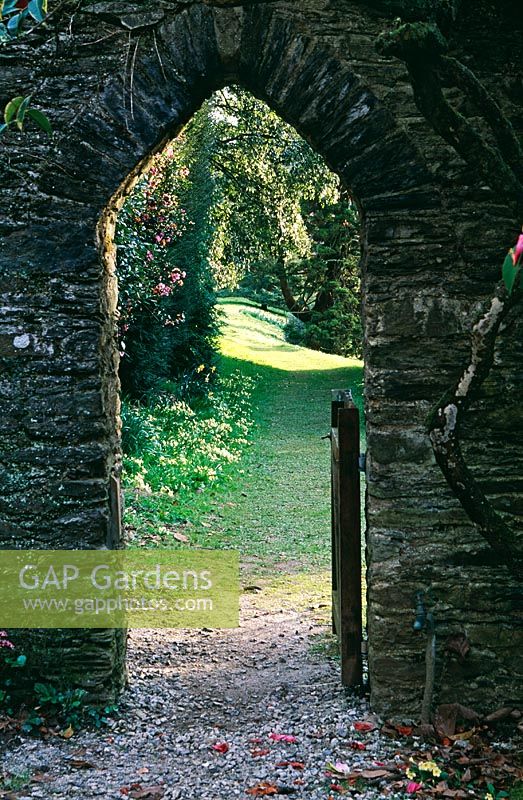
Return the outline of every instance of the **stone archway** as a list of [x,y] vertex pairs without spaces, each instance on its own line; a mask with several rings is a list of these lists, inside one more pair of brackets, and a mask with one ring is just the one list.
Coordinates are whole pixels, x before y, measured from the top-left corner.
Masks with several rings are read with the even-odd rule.
[[[16,187],[1,196],[5,215],[1,287],[5,310],[0,326],[3,401],[4,497],[0,533],[3,547],[97,548],[117,545],[119,533],[111,506],[111,479],[117,469],[118,433],[117,353],[114,338],[115,278],[109,237],[120,200],[152,152],[177,133],[212,91],[234,80],[269,104],[317,149],[350,189],[362,212],[366,398],[368,433],[368,607],[372,704],[380,713],[417,713],[424,679],[423,644],[411,634],[413,591],[430,583],[437,585],[440,567],[445,564],[445,631],[451,631],[464,607],[462,570],[450,561],[457,537],[465,532],[473,546],[479,542],[435,466],[425,427],[426,412],[459,367],[467,346],[467,322],[489,289],[479,281],[473,304],[464,294],[464,278],[453,277],[460,247],[472,247],[473,231],[463,233],[468,205],[458,209],[450,200],[455,187],[470,179],[417,116],[402,68],[376,56],[372,43],[381,21],[355,5],[317,12],[313,4],[298,11],[279,1],[226,8],[195,3],[184,9],[120,12],[115,3],[98,4],[78,15],[76,34],[56,59],[39,62],[35,79],[42,81],[41,99],[56,111],[54,143],[19,141],[7,171]],[[119,632],[103,631],[67,637],[62,661],[68,673],[100,693],[111,694],[121,684],[123,648]],[[507,644],[500,643],[498,674],[471,688],[468,671],[456,669],[447,697],[485,698],[496,679],[510,692],[515,679],[502,663]],[[486,646],[473,667],[480,676],[491,668],[494,651]],[[505,608],[498,594],[494,598],[481,571],[476,578],[502,616]],[[56,639],[47,636],[48,669]],[[105,264],[101,264],[100,245],[105,243]],[[480,630],[481,613],[473,621]]]

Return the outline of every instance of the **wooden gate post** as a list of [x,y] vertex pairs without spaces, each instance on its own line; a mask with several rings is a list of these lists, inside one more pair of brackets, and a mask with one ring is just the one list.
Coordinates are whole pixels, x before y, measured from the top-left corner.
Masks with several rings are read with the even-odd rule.
[[359,448],[359,412],[352,400],[351,392],[333,391],[331,410],[331,478],[332,504],[332,583],[333,629],[338,635],[341,654],[341,677],[343,685],[350,686],[361,685],[363,679],[362,666],[362,597],[361,574],[361,542]]

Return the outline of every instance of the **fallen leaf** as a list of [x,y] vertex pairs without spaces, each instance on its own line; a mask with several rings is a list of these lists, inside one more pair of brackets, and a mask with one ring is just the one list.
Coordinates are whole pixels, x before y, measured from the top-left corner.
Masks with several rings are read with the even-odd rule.
[[72,737],[74,733],[74,728],[73,730],[72,726],[68,726],[65,730],[61,731],[60,736],[65,739],[68,739]]
[[268,796],[278,794],[278,787],[274,784],[266,782],[262,782],[251,788],[246,790],[247,794],[255,796]]
[[300,778],[296,778],[293,782],[295,785],[299,785],[301,786],[305,785],[305,781],[304,780]]
[[229,745],[225,742],[221,742],[223,743],[217,743],[211,746],[213,750],[222,754],[228,753],[229,749]]
[[295,769],[302,770],[306,767],[304,763],[299,761],[281,761],[276,763],[275,767],[287,767],[289,766]]
[[131,790],[129,797],[133,800],[159,800],[165,795],[165,787],[161,785],[154,785],[150,786],[146,786]]
[[467,731],[460,732],[456,734],[448,737],[454,742],[459,741],[468,741],[472,737],[475,732],[475,728]]
[[511,715],[513,711],[513,707],[505,707],[493,712],[484,718],[484,722],[488,724],[495,723],[502,720],[506,719]]
[[179,531],[173,531],[171,535],[175,539],[180,542],[184,543],[188,543],[190,541],[188,537],[183,534],[178,532]]
[[374,779],[392,776],[392,774],[389,770],[379,769],[364,769],[360,774],[362,778],[369,779]]
[[365,743],[357,741],[352,741],[347,743],[347,746],[352,749],[355,750],[361,751],[366,750],[367,747]]
[[412,734],[413,728],[410,726],[404,726],[398,725],[396,726],[395,726],[398,733],[403,736],[411,736]]
[[346,791],[344,787],[338,784],[331,784],[329,788],[330,788],[331,791],[334,791],[338,793],[345,793],[345,791]]
[[270,733],[268,738],[274,741],[279,741],[287,743],[294,743],[298,741],[296,736],[286,734]]
[[445,645],[445,651],[457,654],[460,661],[463,662],[467,656],[471,649],[469,641],[467,637],[464,633],[458,633],[447,638]]
[[270,749],[268,748],[264,748],[266,749],[259,748],[261,749],[255,749],[251,750],[251,753],[252,757],[257,758],[262,757],[270,753]]
[[338,761],[334,763],[327,763],[327,768],[332,772],[337,773],[338,776],[342,775],[345,776],[349,775],[351,771],[351,767],[345,762]]
[[261,744],[263,741],[263,739],[259,737],[249,738],[249,742],[253,744]]
[[372,731],[376,729],[376,725],[370,722],[362,721],[356,721],[353,726],[356,731],[363,732],[367,732]]
[[452,738],[456,731],[457,725],[459,720],[471,721],[476,725],[479,721],[479,715],[474,711],[457,703],[445,704],[441,705],[436,709],[434,723],[435,728],[440,738]]
[[72,758],[66,760],[66,763],[73,768],[78,769],[94,769],[95,765],[88,761],[82,759]]

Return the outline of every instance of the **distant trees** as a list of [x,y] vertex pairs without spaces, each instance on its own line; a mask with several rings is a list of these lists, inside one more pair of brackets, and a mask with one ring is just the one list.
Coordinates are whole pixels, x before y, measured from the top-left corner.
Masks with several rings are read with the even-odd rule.
[[119,338],[121,347],[121,377],[124,393],[143,399],[166,384],[179,395],[204,387],[212,368],[216,330],[215,289],[239,289],[285,307],[302,322],[300,341],[314,348],[345,354],[359,354],[361,347],[358,264],[359,256],[358,217],[353,203],[319,156],[267,106],[239,89],[226,89],[215,94],[195,116],[181,135],[157,156],[122,208],[117,226],[118,268],[120,292]]
[[215,144],[211,164],[219,199],[213,210],[216,234],[211,261],[218,287],[249,290],[260,299],[268,299],[283,305],[305,324],[305,343],[312,347],[345,354],[355,354],[361,351],[361,328],[359,312],[359,225],[356,209],[337,178],[303,139],[264,104],[242,90],[234,88],[216,93],[199,114],[205,114],[212,120],[215,132]]

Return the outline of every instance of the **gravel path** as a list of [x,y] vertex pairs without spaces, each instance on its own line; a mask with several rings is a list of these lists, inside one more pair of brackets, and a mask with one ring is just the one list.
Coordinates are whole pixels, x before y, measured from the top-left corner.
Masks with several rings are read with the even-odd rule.
[[[4,757],[3,770],[18,776],[29,769],[34,781],[14,796],[26,798],[131,798],[175,800],[225,800],[251,797],[246,791],[266,782],[278,788],[280,794],[310,800],[330,797],[330,780],[324,775],[327,762],[341,759],[356,769],[377,769],[382,762],[393,763],[400,746],[376,732],[355,733],[353,722],[371,718],[365,701],[347,697],[339,684],[336,664],[310,652],[310,635],[319,631],[308,613],[258,607],[254,596],[244,596],[241,627],[235,630],[203,631],[133,631],[129,644],[130,686],[121,700],[121,718],[99,732],[83,731],[68,740],[56,738],[48,741],[22,740],[12,744]],[[377,781],[355,797],[379,797],[383,794]],[[296,742],[275,741],[269,734],[295,735]],[[228,752],[217,752],[212,745],[227,743]],[[353,749],[357,740],[365,742],[366,750]]]

